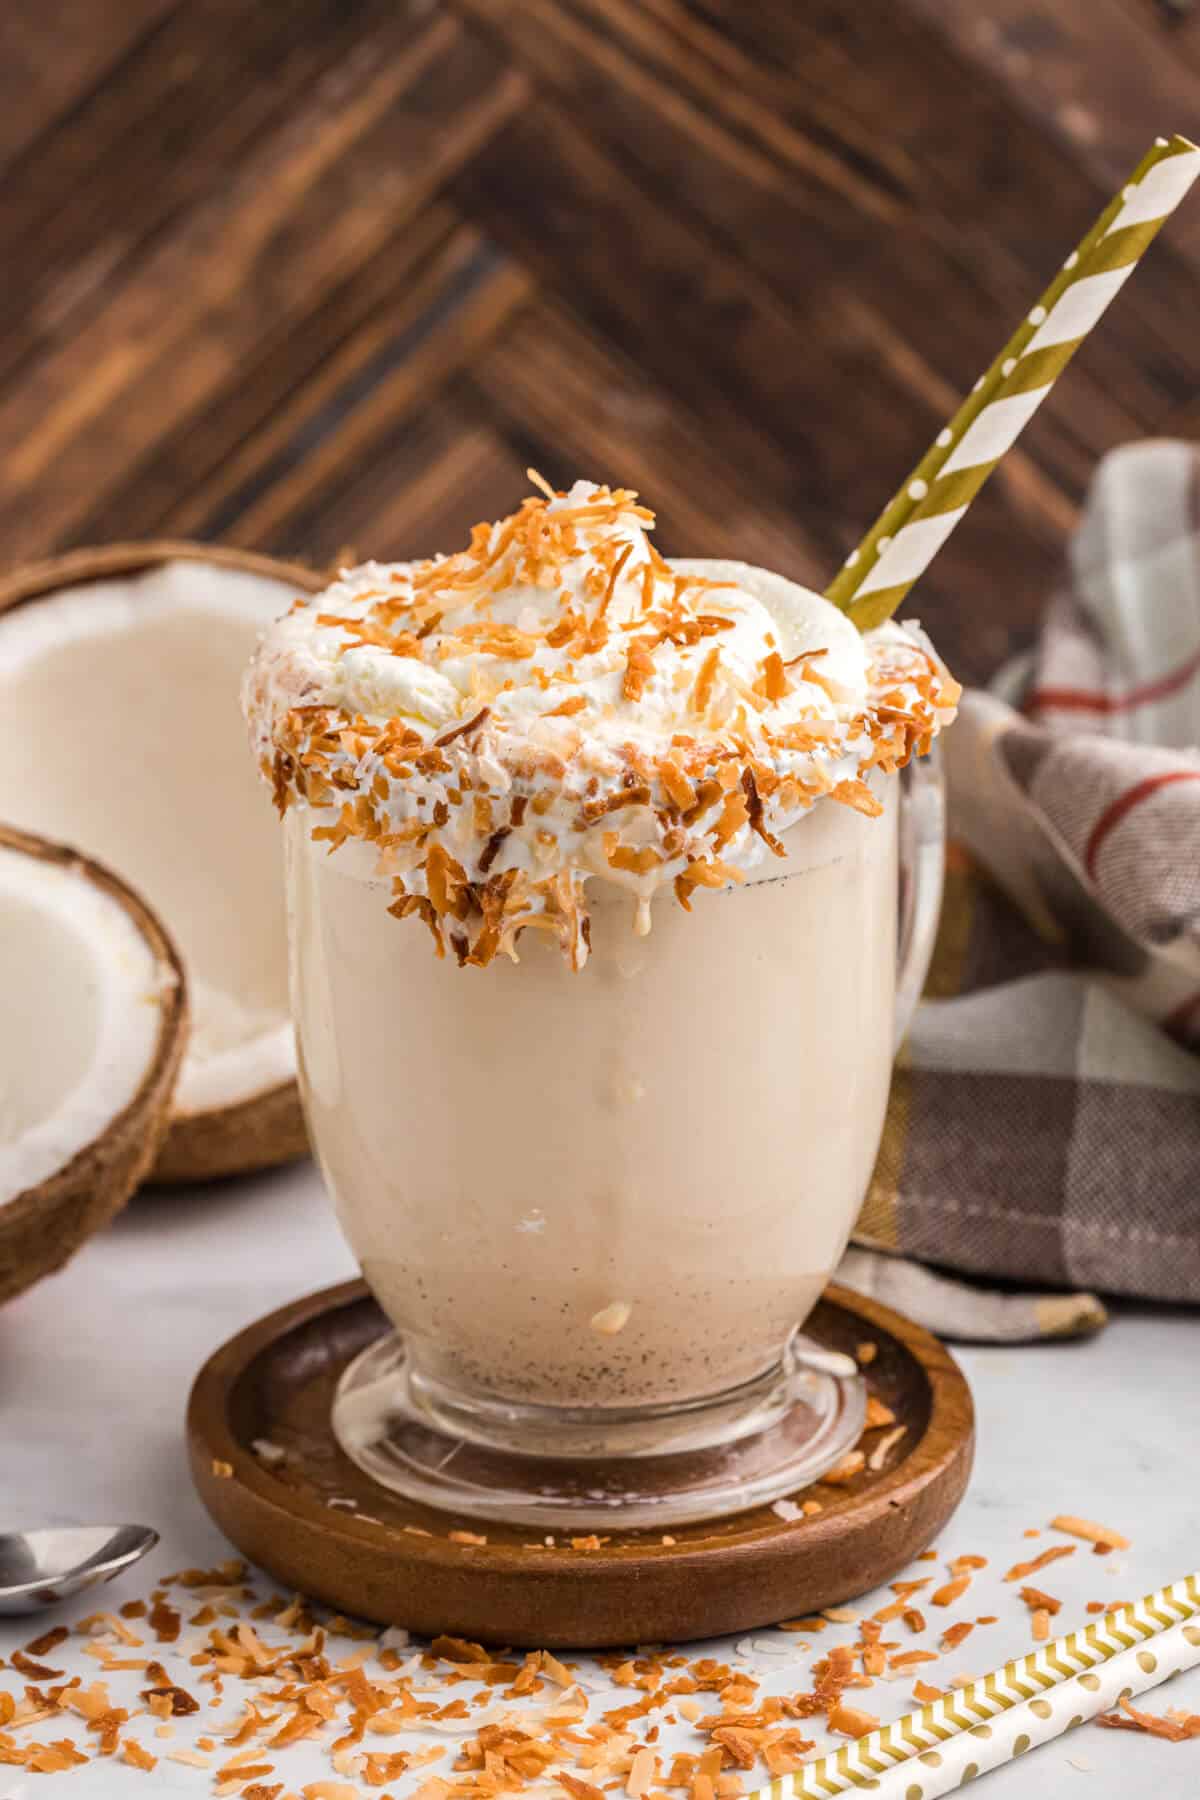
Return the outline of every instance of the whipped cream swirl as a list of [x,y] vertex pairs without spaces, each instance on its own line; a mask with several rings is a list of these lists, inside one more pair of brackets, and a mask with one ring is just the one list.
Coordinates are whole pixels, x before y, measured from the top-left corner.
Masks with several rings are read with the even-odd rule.
[[363,564],[279,620],[266,635],[245,681],[244,703],[257,755],[281,810],[298,800],[313,812],[313,836],[337,850],[352,840],[369,848],[371,872],[389,878],[395,914],[418,913],[461,963],[484,964],[530,927],[555,931],[574,967],[587,959],[585,884],[596,876],[633,889],[639,930],[649,929],[649,899],[668,882],[685,907],[696,887],[726,887],[783,850],[779,834],[823,797],[878,812],[868,773],[899,767],[951,719],[958,689],[923,638],[891,624],[865,637],[827,600],[777,575],[736,562],[662,559],[648,536],[654,518],[633,493],[578,481],[568,493],[528,499],[511,518],[475,527],[465,551],[417,564]]

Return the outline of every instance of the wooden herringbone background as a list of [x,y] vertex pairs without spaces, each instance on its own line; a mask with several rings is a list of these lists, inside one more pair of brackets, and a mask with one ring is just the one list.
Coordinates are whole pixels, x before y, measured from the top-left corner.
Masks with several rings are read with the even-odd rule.
[[[635,484],[659,510],[667,551],[746,556],[821,585],[1156,131],[1200,132],[1200,21],[1170,27],[1152,0],[234,0],[5,0],[0,28],[0,556],[7,565],[61,547],[122,537],[188,534],[326,559],[342,546],[385,557],[454,546],[470,523],[514,504],[531,461],[558,483],[578,473]],[[1143,432],[1194,427],[1200,377],[1200,204],[1177,219],[924,583],[919,609],[962,674],[980,676],[1029,631],[1092,463],[1104,448]]]

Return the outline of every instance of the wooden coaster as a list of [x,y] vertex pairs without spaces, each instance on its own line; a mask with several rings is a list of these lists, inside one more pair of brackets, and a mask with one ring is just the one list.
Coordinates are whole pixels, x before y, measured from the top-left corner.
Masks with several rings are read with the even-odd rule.
[[[929,1545],[961,1499],[973,1460],[973,1407],[965,1378],[948,1352],[930,1334],[877,1302],[831,1285],[804,1328],[822,1344],[851,1354],[867,1340],[877,1349],[865,1371],[871,1390],[907,1429],[880,1473],[866,1469],[844,1486],[817,1484],[802,1497],[819,1501],[822,1512],[788,1523],[770,1508],[674,1529],[669,1545],[658,1532],[614,1532],[598,1551],[538,1544],[535,1529],[459,1520],[407,1502],[374,1484],[341,1452],[330,1431],[330,1409],[336,1383],[350,1360],[388,1326],[364,1283],[355,1281],[309,1296],[257,1322],[222,1347],[201,1370],[189,1399],[188,1438],[194,1483],[215,1521],[239,1549],[278,1580],[342,1611],[430,1635],[442,1632],[503,1645],[583,1648],[689,1640],[743,1631],[840,1603],[884,1581]],[[868,1457],[885,1432],[876,1428],[862,1442]]]

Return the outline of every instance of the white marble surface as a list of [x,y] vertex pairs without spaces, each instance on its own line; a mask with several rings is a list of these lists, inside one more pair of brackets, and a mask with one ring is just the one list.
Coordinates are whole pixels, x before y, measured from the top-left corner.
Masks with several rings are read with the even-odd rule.
[[[148,1592],[154,1577],[183,1565],[212,1564],[230,1552],[191,1492],[181,1426],[190,1380],[201,1362],[229,1334],[265,1311],[354,1272],[311,1167],[302,1166],[271,1178],[141,1199],[66,1271],[0,1311],[0,1422],[3,1434],[2,1518],[6,1525],[132,1519],[156,1525],[164,1541],[149,1563],[88,1601],[86,1611]],[[1026,1611],[998,1578],[1011,1563],[1053,1541],[1025,1542],[1021,1532],[1063,1510],[1098,1518],[1133,1537],[1133,1551],[1101,1560],[1082,1551],[1036,1578],[1064,1600],[1060,1628],[1080,1622],[1088,1598],[1132,1598],[1200,1565],[1200,1504],[1196,1496],[1200,1313],[1117,1306],[1109,1329],[1093,1342],[1020,1349],[965,1348],[959,1353],[975,1390],[979,1419],[979,1456],[967,1498],[938,1545],[944,1556],[977,1552],[992,1558],[963,1616],[1000,1615],[944,1663],[926,1665],[926,1677],[986,1670],[1028,1647]],[[1092,1800],[1153,1790],[1157,1800],[1195,1800],[1200,1793],[1200,1741],[1175,1745],[1089,1726],[986,1779],[994,1799],[1075,1793]],[[80,1800],[212,1793],[210,1775],[162,1762],[153,1777],[110,1763],[95,1763],[68,1776],[34,1777],[0,1768],[0,1800],[52,1792]],[[1200,1707],[1199,1669],[1152,1693],[1144,1705]],[[895,1716],[908,1705],[909,1687],[898,1682],[864,1696],[864,1703]],[[761,1656],[779,1688],[807,1687],[804,1658],[782,1670],[779,1657]],[[0,1620],[0,1656],[26,1642],[39,1626]],[[291,1787],[329,1773],[326,1765],[298,1760],[284,1771]],[[422,1778],[411,1775],[389,1784],[399,1800]]]

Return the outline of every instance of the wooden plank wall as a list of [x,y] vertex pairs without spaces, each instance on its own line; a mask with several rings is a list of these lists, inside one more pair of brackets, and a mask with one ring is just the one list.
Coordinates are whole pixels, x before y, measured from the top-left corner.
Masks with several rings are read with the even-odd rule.
[[[635,484],[658,509],[667,551],[746,556],[821,585],[1154,134],[1172,128],[1200,136],[1200,20],[1170,22],[1157,0],[406,0],[7,0],[0,21],[0,555],[6,565],[81,542],[164,534],[214,538],[326,560],[344,546],[384,557],[455,546],[473,520],[511,507],[531,461],[558,483],[578,473]],[[978,678],[1030,633],[1090,470],[1104,449],[1139,434],[1200,426],[1200,204],[1176,221],[924,583],[919,608],[962,673]]]

